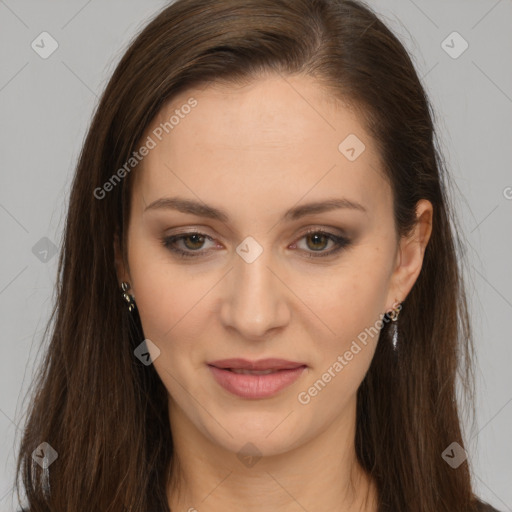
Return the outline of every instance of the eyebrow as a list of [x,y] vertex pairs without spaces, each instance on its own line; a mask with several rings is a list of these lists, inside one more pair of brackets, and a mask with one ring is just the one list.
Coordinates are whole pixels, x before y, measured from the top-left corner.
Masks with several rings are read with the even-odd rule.
[[[225,223],[229,222],[229,216],[225,211],[195,200],[177,197],[170,198],[161,198],[154,201],[145,208],[144,212],[150,210],[167,209],[176,210],[185,213],[221,221]],[[367,213],[367,209],[359,203],[345,198],[331,198],[320,201],[308,203],[290,208],[283,216],[283,220],[296,220],[307,215],[322,213],[338,209],[351,209]]]

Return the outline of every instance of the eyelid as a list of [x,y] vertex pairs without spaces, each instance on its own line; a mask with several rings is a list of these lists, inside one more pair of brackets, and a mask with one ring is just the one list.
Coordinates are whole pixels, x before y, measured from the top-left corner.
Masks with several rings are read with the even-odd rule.
[[[341,237],[350,239],[351,237],[348,230],[333,226],[318,224],[320,225],[313,225],[302,229],[297,236],[297,240],[302,237],[310,233],[322,232],[329,235]],[[168,235],[167,238],[174,236],[195,234],[200,235],[213,240],[215,237],[210,235],[206,232],[200,230],[208,230],[208,226],[201,226],[200,228],[188,227],[185,226],[172,233],[172,235]],[[333,229],[335,232],[331,232]]]
[[[305,231],[301,231],[299,237],[302,237],[310,233],[319,233],[317,232],[323,233],[334,236],[337,236],[341,238],[350,238],[347,231],[337,227],[332,226],[318,225],[314,225],[305,229]],[[335,231],[334,233],[331,231]]]

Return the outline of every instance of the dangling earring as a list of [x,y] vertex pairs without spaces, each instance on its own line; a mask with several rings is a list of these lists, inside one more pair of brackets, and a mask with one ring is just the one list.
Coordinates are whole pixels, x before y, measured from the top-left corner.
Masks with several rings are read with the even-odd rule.
[[[49,499],[51,490],[50,488],[49,469],[49,464],[48,455],[49,454],[45,453],[42,460],[42,463],[38,462],[37,463],[42,469],[42,473],[40,483],[45,499]],[[36,473],[38,469],[36,465],[36,458],[32,455],[31,475],[31,479],[33,483],[36,481]]]
[[42,487],[44,496],[48,499],[50,496],[50,488],[49,473],[49,469],[48,465],[44,465],[43,470]]
[[393,308],[389,313],[388,311],[388,316],[392,322],[392,327],[391,325],[392,332],[392,342],[394,350],[398,350],[398,327],[397,320],[402,307],[402,303],[398,302],[395,298],[395,303]]
[[135,305],[134,296],[130,295],[126,292],[130,289],[130,284],[127,282],[122,281],[121,285],[121,289],[123,293],[123,297],[127,303],[128,305],[128,309],[131,313],[135,308]]

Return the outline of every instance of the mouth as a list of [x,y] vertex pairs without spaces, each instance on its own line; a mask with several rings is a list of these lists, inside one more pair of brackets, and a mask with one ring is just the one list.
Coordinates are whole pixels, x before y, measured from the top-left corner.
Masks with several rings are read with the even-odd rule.
[[275,368],[271,369],[263,370],[250,370],[242,369],[224,368],[220,368],[222,369],[233,372],[233,373],[251,375],[267,375],[273,373],[277,371],[282,371],[282,369]]
[[304,363],[275,358],[270,358],[254,361],[238,358],[227,359],[214,361],[206,364],[222,369],[231,370],[235,372],[241,371],[260,372],[271,372],[281,370],[293,369],[307,365]]
[[259,399],[271,397],[297,380],[307,368],[307,364],[274,358],[257,361],[252,361],[241,359],[233,359],[210,362],[208,366],[218,384],[232,394],[245,399]]

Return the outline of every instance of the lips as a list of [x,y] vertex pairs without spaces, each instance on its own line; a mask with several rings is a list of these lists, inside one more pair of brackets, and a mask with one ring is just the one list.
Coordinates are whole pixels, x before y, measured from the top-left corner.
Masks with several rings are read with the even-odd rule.
[[229,359],[214,361],[208,364],[210,370],[217,383],[230,393],[245,399],[259,399],[271,397],[297,380],[307,367],[304,363],[296,362],[280,359],[271,358],[257,361],[251,361],[243,359]]
[[256,375],[265,375],[278,371],[277,369],[257,370],[242,369],[238,369],[226,368],[225,370],[231,371],[231,372],[239,374]]
[[274,358],[269,358],[256,361],[252,361],[240,358],[234,358],[230,359],[227,359],[215,361],[208,363],[210,366],[214,366],[221,369],[238,370],[247,370],[255,372],[260,371],[267,371],[284,370],[297,368],[302,366],[306,366],[304,363]]

